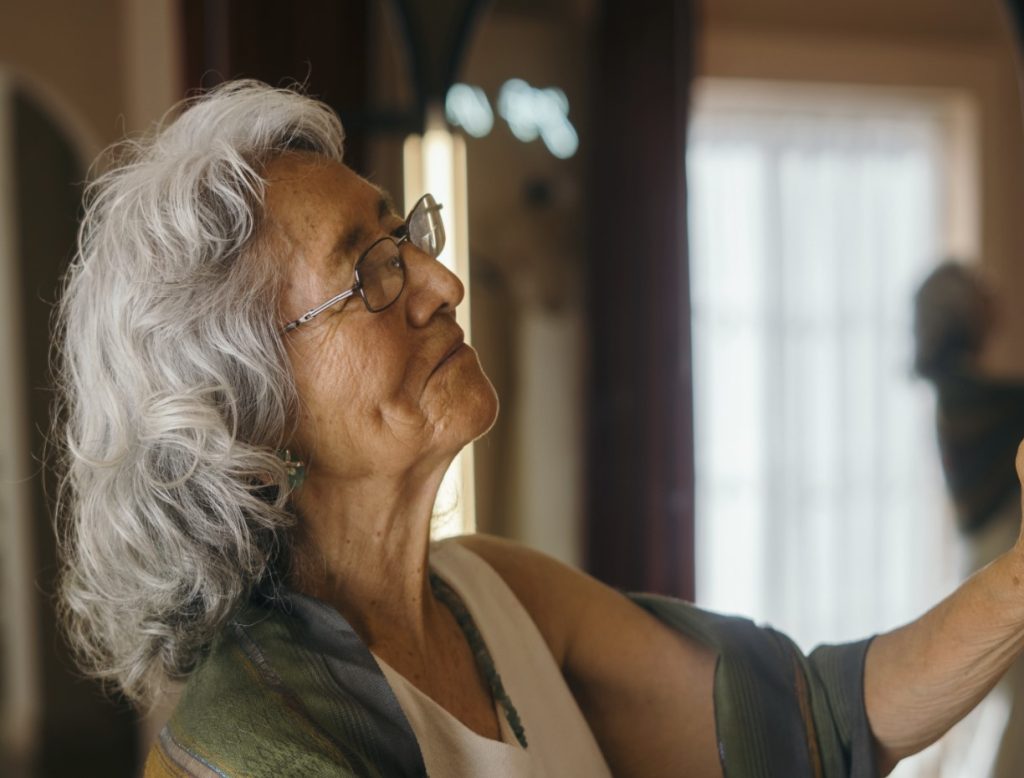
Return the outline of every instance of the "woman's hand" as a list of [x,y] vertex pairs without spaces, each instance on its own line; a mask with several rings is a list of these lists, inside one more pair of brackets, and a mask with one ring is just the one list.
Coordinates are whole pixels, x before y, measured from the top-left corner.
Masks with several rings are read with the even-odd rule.
[[[1022,515],[1024,515],[1024,440],[1022,440],[1018,447],[1015,459],[1015,467],[1019,483],[1022,485],[1022,496],[1021,501]],[[1011,552],[1024,564],[1024,521],[1022,521],[1016,542]]]
[[[965,715],[985,696],[1024,648],[1024,538],[1019,538],[1014,547],[967,580],[951,595],[914,622],[876,638],[868,650],[865,671],[865,704],[870,725],[877,741],[881,767],[886,774],[902,758],[929,746]],[[1015,457],[1018,476],[1024,482],[1024,442]]]

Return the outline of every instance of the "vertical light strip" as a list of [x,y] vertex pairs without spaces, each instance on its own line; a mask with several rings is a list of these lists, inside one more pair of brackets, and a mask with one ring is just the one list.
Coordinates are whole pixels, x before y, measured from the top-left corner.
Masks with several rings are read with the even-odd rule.
[[0,73],[0,591],[4,605],[0,636],[3,643],[3,681],[2,720],[4,745],[11,750],[16,760],[28,759],[34,750],[38,730],[39,708],[36,618],[33,605],[33,558],[30,528],[33,519],[30,490],[30,446],[27,422],[27,402],[24,383],[25,367],[22,349],[23,340],[15,218],[14,143],[12,84]]
[[[443,207],[442,211],[448,238],[446,246],[439,259],[462,279],[467,295],[457,310],[457,321],[464,330],[467,342],[471,342],[470,275],[468,241],[468,209],[465,142],[462,137],[450,132],[444,119],[443,109],[438,105],[428,109],[426,130],[423,136],[409,136],[403,148],[405,204],[406,213],[424,192],[431,192]],[[439,517],[432,535],[439,538],[475,531],[474,457],[471,443],[456,457],[448,471],[438,495],[434,513]]]

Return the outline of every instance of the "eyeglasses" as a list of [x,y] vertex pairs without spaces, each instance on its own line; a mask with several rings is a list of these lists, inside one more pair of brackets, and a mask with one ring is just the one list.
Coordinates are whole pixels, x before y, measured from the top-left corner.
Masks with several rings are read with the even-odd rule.
[[282,335],[307,323],[315,317],[358,293],[370,313],[378,313],[389,307],[400,297],[406,282],[405,264],[400,251],[401,244],[407,242],[437,259],[445,245],[446,235],[440,212],[442,207],[431,194],[425,194],[415,204],[401,229],[402,234],[398,236],[385,236],[376,241],[359,256],[354,267],[354,283],[351,287],[308,311],[298,318],[286,324],[281,330]]

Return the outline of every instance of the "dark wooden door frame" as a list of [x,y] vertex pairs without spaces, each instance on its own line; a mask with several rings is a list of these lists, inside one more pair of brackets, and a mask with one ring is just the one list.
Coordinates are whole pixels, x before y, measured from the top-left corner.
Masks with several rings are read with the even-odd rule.
[[652,591],[692,599],[694,591],[694,481],[690,322],[685,173],[687,107],[692,70],[692,3],[670,0],[644,2],[642,14],[626,0],[605,0],[597,27],[593,89],[591,197],[588,255],[591,355],[588,415],[586,521],[586,563],[589,571],[605,582],[624,589]]

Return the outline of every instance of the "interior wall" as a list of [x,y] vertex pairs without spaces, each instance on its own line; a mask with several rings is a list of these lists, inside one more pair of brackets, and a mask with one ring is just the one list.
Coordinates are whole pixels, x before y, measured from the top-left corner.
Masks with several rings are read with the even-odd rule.
[[1017,303],[1024,291],[1024,219],[1024,130],[1017,82],[1014,38],[999,0],[863,0],[854,4],[821,3],[816,0],[775,0],[771,4],[750,0],[704,0],[696,69],[701,76],[790,80],[826,84],[861,84],[962,90],[971,96],[978,112],[980,229],[978,256],[961,258],[977,262],[997,295],[998,323],[981,358],[981,368],[996,375],[1024,375],[1024,307]]
[[22,385],[20,414],[31,440],[31,460],[26,452],[25,472],[31,472],[31,510],[21,518],[30,534],[28,586],[34,598],[32,651],[41,671],[34,681],[39,709],[25,725],[35,730],[19,738],[36,753],[20,753],[10,774],[81,775],[131,775],[136,771],[137,737],[134,712],[122,702],[105,699],[98,688],[78,675],[57,632],[52,599],[57,565],[48,499],[55,493],[38,462],[43,458],[43,432],[49,428],[48,323],[62,273],[74,249],[76,222],[85,172],[102,148],[126,135],[144,131],[181,97],[177,22],[178,3],[173,0],[41,0],[30,3],[6,3],[0,16],[0,75],[17,97],[8,108],[15,153],[15,170],[0,185],[10,188],[0,199],[11,211],[0,216],[15,228],[0,260],[5,266],[4,278],[17,305],[8,315],[19,320],[13,375]]
[[823,3],[810,0],[772,0],[771,4],[757,0],[703,0],[705,25],[710,26],[741,26],[763,30],[800,31],[810,34],[828,32],[865,37],[927,38],[987,41],[997,34],[1002,22],[998,0],[860,0],[856,3]]
[[123,21],[122,0],[97,0],[87,3],[69,3],[58,0],[41,0],[33,3],[5,3],[0,30],[0,64],[28,77],[59,97],[90,132],[95,143],[101,144],[113,141],[120,134],[116,118],[123,113],[125,104],[121,36]]

